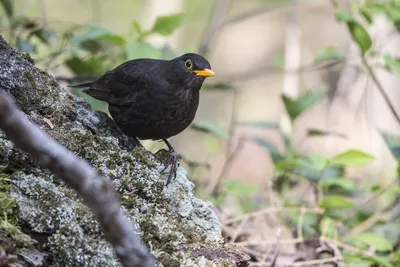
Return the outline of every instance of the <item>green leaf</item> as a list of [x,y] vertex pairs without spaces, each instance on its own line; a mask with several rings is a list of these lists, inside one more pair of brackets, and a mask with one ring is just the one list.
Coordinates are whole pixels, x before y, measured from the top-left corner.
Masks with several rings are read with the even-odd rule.
[[41,42],[47,45],[50,45],[50,40],[56,38],[56,34],[53,32],[49,30],[44,28],[40,28],[40,29],[35,30],[30,33],[29,36],[29,37],[34,36],[38,38]]
[[211,122],[204,121],[200,121],[198,122],[194,122],[189,126],[193,129],[199,131],[208,133],[221,138],[228,138],[229,135],[225,128],[223,127],[219,124]]
[[307,136],[311,137],[326,136],[333,136],[342,138],[347,139],[347,136],[344,134],[333,131],[326,131],[313,128],[309,128],[308,130],[307,128]]
[[249,126],[266,129],[278,129],[280,128],[279,123],[274,122],[256,121],[248,121],[246,122],[241,122],[239,123],[240,125]]
[[378,251],[389,251],[393,250],[393,246],[392,245],[388,240],[377,234],[372,232],[366,232],[351,236],[353,238],[360,241],[366,245],[374,248]]
[[162,57],[161,50],[157,49],[149,44],[145,42],[134,42],[136,43],[131,43],[127,44],[126,49],[128,59],[145,58],[156,58],[160,59]]
[[324,197],[320,200],[319,205],[321,208],[334,209],[344,209],[351,208],[355,206],[355,203],[351,200],[339,195],[330,195]]
[[400,58],[398,57],[393,57],[389,55],[385,55],[384,57],[384,61],[385,67],[387,70],[400,75]]
[[[104,43],[109,42],[116,46],[124,47],[126,44],[126,40],[121,36],[114,33],[108,29],[100,25],[93,24],[86,27],[84,32],[74,36],[71,41],[71,44],[74,46],[83,48],[91,52],[97,52],[96,49],[100,49],[102,49],[98,47],[102,41]],[[97,48],[92,50],[93,47]]]
[[326,166],[328,162],[328,159],[325,157],[321,155],[317,154],[307,154],[305,158],[306,166],[310,168],[311,169],[319,171],[323,170]]
[[280,161],[284,159],[284,157],[275,145],[271,143],[267,140],[264,138],[257,137],[249,138],[256,143],[267,150],[271,157],[271,158],[275,165],[276,164]]
[[397,22],[400,21],[400,6],[398,6],[393,8],[389,7],[386,8],[386,14],[389,19],[393,22]]
[[100,36],[96,39],[102,41],[110,42],[117,45],[121,46],[125,46],[126,44],[126,40],[122,37],[118,35],[114,34],[107,34]]
[[345,10],[340,8],[339,7],[336,11],[336,19],[341,22],[346,22],[354,21],[354,18],[352,14]]
[[304,163],[298,160],[282,160],[278,162],[277,162],[275,166],[275,172],[281,171],[285,171],[290,170],[301,167],[304,167]]
[[[330,166],[328,165],[322,172],[321,177],[321,179],[325,180],[326,179],[331,179],[337,177],[342,177],[344,174],[344,170],[343,166]],[[329,164],[329,162],[327,163]]]
[[327,190],[332,188],[333,187],[339,187],[349,191],[353,190],[356,186],[356,182],[353,180],[342,177],[338,177],[336,178],[332,178],[320,181],[320,185],[321,185],[323,189]]
[[[391,261],[389,257],[379,256],[374,256],[376,257],[371,257],[372,261],[376,264],[378,264],[378,266],[391,267],[395,267],[395,265],[393,265],[392,266]],[[396,266],[398,266],[397,264]]]
[[375,159],[374,157],[361,151],[355,150],[349,150],[347,151],[342,153],[336,156],[330,161],[330,165],[334,165],[353,166],[363,166]]
[[329,46],[317,52],[315,57],[314,60],[314,64],[317,65],[325,61],[334,60],[340,60],[344,59],[344,57],[341,53],[337,48],[338,47],[330,46]]
[[368,24],[372,24],[373,20],[372,21],[372,17],[369,10],[365,8],[361,8],[360,11],[360,13],[368,23]]
[[324,178],[325,167],[328,161],[328,159],[321,155],[315,154],[310,154],[308,155],[304,155],[294,160],[293,159],[289,160],[283,160],[276,163],[275,168],[275,172],[283,172],[283,173],[297,176],[305,178],[312,182],[318,182],[319,180]]
[[400,5],[396,6],[398,7],[392,8],[387,8],[386,16],[387,14],[387,16],[391,21],[398,32],[400,32]]
[[381,135],[383,138],[390,151],[394,158],[398,161],[400,161],[400,138],[399,136],[395,136],[385,132],[381,131],[380,130]]
[[79,75],[102,75],[105,71],[106,67],[104,66],[105,56],[94,56],[89,59],[85,61],[79,58],[79,57],[74,56],[64,61],[66,65],[74,74]]
[[179,14],[173,14],[171,15],[158,17],[151,30],[149,31],[152,33],[161,34],[159,35],[167,36],[173,33],[173,31],[177,29],[183,22],[184,20],[185,14],[181,13],[177,13]]
[[368,32],[364,28],[362,25],[355,21],[348,21],[347,24],[349,30],[354,41],[357,43],[361,50],[363,55],[370,49],[372,45],[372,41],[370,36]]
[[9,20],[11,20],[14,16],[14,9],[13,0],[0,0],[0,2]]
[[132,28],[140,35],[142,35],[143,31],[141,26],[139,22],[137,20],[133,20],[132,24]]
[[96,39],[101,36],[113,34],[110,30],[100,25],[94,24],[85,27],[85,31],[81,33],[74,36],[71,41],[72,45],[78,45],[84,41]]
[[362,255],[355,255],[351,254],[347,255],[347,253],[345,253],[344,258],[344,263],[349,264],[349,266],[355,265],[356,266],[370,266],[375,263],[374,262],[374,261],[369,258],[361,256]]
[[327,92],[327,88],[326,87],[322,87],[322,88],[309,91],[304,94],[303,94],[297,99],[291,99],[284,95],[281,96],[287,112],[289,116],[292,120],[294,120],[305,111],[310,108],[316,104],[324,98]]

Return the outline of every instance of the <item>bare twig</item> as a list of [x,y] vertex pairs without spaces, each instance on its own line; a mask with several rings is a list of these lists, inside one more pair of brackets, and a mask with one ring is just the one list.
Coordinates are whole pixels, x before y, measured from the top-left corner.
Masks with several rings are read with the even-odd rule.
[[132,224],[127,220],[121,211],[117,198],[114,192],[114,187],[108,178],[98,175],[94,169],[85,161],[76,157],[73,153],[55,141],[35,125],[31,123],[27,117],[17,108],[9,94],[4,92],[0,94],[0,129],[4,130],[10,140],[14,142],[21,149],[29,153],[45,168],[50,170],[77,191],[91,209],[97,218],[103,229],[106,237],[113,246],[116,254],[123,266],[127,267],[154,266],[154,261],[148,253],[146,249],[140,240],[135,234]]
[[399,125],[400,123],[400,117],[397,113],[395,108],[393,104],[392,104],[388,95],[384,89],[381,83],[377,77],[374,70],[372,68],[369,64],[365,57],[363,55],[362,60],[367,72],[371,78],[382,95],[391,112],[395,118]]
[[233,96],[233,102],[231,108],[231,119],[229,124],[228,139],[226,143],[225,157],[225,161],[222,168],[220,173],[216,180],[212,182],[208,188],[208,192],[211,192],[212,195],[215,196],[219,193],[219,187],[221,179],[225,176],[227,172],[230,168],[235,158],[239,152],[243,147],[243,143],[244,139],[240,137],[237,146],[232,151],[233,135],[234,131],[237,125],[237,109],[238,89],[234,87]]
[[225,16],[231,4],[231,0],[217,0],[214,7],[210,20],[210,22],[208,26],[203,35],[199,48],[199,53],[204,54],[208,52],[210,45],[215,35],[220,29],[223,24]]
[[365,232],[370,228],[380,221],[387,221],[389,217],[389,214],[387,213],[378,213],[373,215],[361,223],[356,226],[352,228],[346,233],[342,236],[342,239],[347,239],[345,238],[349,237],[353,235],[356,235],[360,233]]
[[354,216],[359,212],[367,207],[370,203],[375,201],[385,193],[393,188],[397,183],[396,179],[386,186],[382,188],[371,197],[369,198],[354,209],[347,215],[350,218]]
[[275,266],[279,253],[280,249],[280,243],[281,229],[278,229],[276,233],[276,245],[274,253],[272,260],[272,262],[270,266],[273,267]]
[[240,138],[234,150],[230,153],[228,157],[225,161],[221,171],[220,173],[215,180],[211,181],[206,191],[214,196],[216,196],[219,192],[219,185],[221,180],[226,174],[231,166],[239,151],[243,148],[243,144],[244,140],[243,138]]

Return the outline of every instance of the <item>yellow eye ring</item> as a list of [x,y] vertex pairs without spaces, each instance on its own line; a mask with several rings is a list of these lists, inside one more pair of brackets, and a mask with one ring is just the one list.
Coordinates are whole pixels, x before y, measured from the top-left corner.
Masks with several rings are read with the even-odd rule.
[[193,67],[192,61],[189,59],[185,61],[185,64],[186,68],[190,69],[190,71]]

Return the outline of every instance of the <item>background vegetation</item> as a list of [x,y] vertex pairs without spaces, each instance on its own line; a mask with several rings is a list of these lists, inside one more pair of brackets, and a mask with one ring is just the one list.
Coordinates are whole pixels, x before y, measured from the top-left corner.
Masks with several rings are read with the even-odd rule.
[[[1,0],[1,34],[15,47],[29,54],[39,67],[51,73],[65,85],[93,79],[126,60],[143,57],[170,59],[187,51],[199,52],[209,58],[217,77],[204,85],[198,118],[185,133],[172,140],[184,157],[184,163],[197,187],[198,195],[216,204],[228,240],[242,245],[252,258],[254,266],[267,266],[277,256],[277,265],[305,266],[343,262],[351,266],[400,266],[400,187],[399,183],[400,137],[395,134],[399,129],[398,92],[400,71],[399,42],[400,20],[400,1],[269,1],[265,0],[239,1],[214,0],[200,1],[159,0],[151,1],[127,1],[87,0],[83,1]],[[106,105],[74,90],[78,96],[87,98],[95,109],[107,112]],[[161,145],[153,142],[144,142],[149,149],[157,150]],[[316,15],[312,12],[320,12],[315,20],[307,18]],[[347,123],[337,122],[342,117]]]

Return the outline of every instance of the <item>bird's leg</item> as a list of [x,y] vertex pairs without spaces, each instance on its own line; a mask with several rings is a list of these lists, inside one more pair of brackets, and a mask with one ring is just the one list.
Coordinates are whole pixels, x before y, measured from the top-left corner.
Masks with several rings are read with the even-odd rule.
[[170,157],[167,163],[162,171],[162,173],[169,167],[167,166],[171,166],[167,181],[167,185],[171,182],[172,178],[176,179],[177,169],[179,167],[181,159],[181,155],[176,152],[172,146],[167,140],[168,139],[162,139],[167,146],[169,150]]

